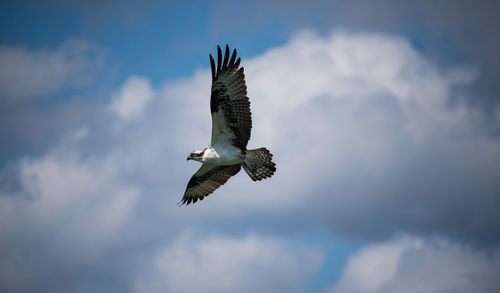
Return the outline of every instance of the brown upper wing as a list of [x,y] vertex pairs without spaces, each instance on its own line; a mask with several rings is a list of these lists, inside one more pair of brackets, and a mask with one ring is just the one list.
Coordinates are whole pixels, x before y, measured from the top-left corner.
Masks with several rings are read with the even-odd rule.
[[226,44],[224,58],[222,61],[222,52],[218,45],[218,53],[217,68],[215,65],[214,58],[210,54],[210,59],[212,75],[211,109],[212,117],[212,145],[231,144],[241,149],[245,150],[251,133],[252,124],[249,98],[248,100],[244,76],[243,67],[239,68],[240,58],[236,60],[236,48],[233,52],[230,59],[230,53],[229,48]]
[[218,166],[215,165],[203,164],[201,168],[193,175],[188,184],[184,195],[180,203],[181,205],[186,204],[195,203],[198,199],[201,200],[206,196],[210,194],[226,182],[231,177],[239,172],[241,168],[241,165]]

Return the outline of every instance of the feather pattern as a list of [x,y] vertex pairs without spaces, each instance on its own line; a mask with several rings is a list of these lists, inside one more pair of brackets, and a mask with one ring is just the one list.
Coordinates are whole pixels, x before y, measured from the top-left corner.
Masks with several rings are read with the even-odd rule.
[[201,168],[193,175],[188,184],[184,195],[179,205],[194,203],[200,200],[202,200],[226,182],[231,177],[237,174],[241,170],[241,165],[233,165],[219,166],[211,164],[203,164]]
[[[211,107],[212,119],[212,145],[223,144],[230,144],[243,150],[245,150],[251,134],[252,122],[251,118],[250,103],[247,94],[247,88],[245,82],[244,71],[243,67],[239,68],[240,58],[236,59],[237,52],[235,48],[230,58],[230,48],[226,45],[223,61],[222,58],[222,52],[219,46],[217,52],[217,66],[216,68],[214,59],[210,54],[210,59],[212,75]],[[222,118],[223,121],[215,121]]]
[[259,149],[247,151],[245,163],[241,165],[253,181],[259,181],[271,177],[275,173],[276,169],[276,164],[272,160],[273,155],[265,148],[259,148]]

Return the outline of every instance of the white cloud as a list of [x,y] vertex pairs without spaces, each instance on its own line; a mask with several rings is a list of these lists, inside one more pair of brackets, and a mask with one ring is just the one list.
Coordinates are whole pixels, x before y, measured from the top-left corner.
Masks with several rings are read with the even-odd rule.
[[123,229],[129,218],[140,195],[140,189],[125,182],[119,182],[118,163],[112,160],[102,160],[89,158],[84,159],[68,147],[73,139],[80,140],[85,136],[85,131],[79,130],[68,138],[61,146],[39,158],[26,158],[17,166],[15,175],[19,185],[19,190],[15,192],[0,191],[0,235],[0,252],[2,259],[0,266],[0,283],[4,289],[14,291],[20,288],[28,291],[44,284],[44,279],[58,269],[93,264],[99,262],[101,257],[111,247],[118,244],[119,233]]
[[[325,140],[337,136],[327,130],[339,131],[328,115],[331,106],[342,107],[352,115],[358,113],[359,117],[343,117],[342,122],[348,122],[341,131],[347,132],[350,123],[355,128],[360,121],[376,118],[378,123],[382,117],[364,117],[360,114],[380,115],[379,98],[384,97],[396,107],[399,113],[386,113],[407,116],[404,122],[404,131],[413,136],[425,131],[430,131],[436,124],[456,122],[453,116],[459,116],[460,123],[468,123],[461,115],[461,109],[450,111],[446,107],[446,103],[450,96],[450,88],[457,83],[465,84],[473,78],[473,73],[458,69],[454,70],[453,78],[441,73],[439,69],[416,51],[405,38],[373,34],[360,34],[348,35],[339,31],[324,39],[312,33],[301,33],[287,46],[275,49],[245,64],[249,90],[249,95],[261,110],[255,111],[256,135],[267,133],[266,141],[272,138],[282,140],[283,119],[289,120],[298,114],[298,110],[307,111],[300,120],[293,120],[291,125],[301,132],[306,131],[312,132],[315,140],[320,140],[322,148],[330,141],[321,141],[319,135]],[[330,104],[322,105],[326,114],[313,112],[318,110],[307,108],[331,100]],[[456,79],[456,72],[461,72],[464,78]],[[432,117],[432,121],[425,121],[426,116]],[[381,133],[385,129],[376,129]]]
[[21,47],[4,45],[0,46],[0,97],[6,99],[24,99],[54,94],[65,88],[72,87],[80,87],[88,84],[93,78],[97,70],[102,63],[104,54],[103,49],[91,43],[80,40],[69,40],[62,44],[59,48],[53,49],[45,49],[31,50]]
[[266,292],[303,291],[305,280],[318,270],[321,265],[323,257],[321,252],[316,249],[308,247],[291,247],[282,240],[273,238],[251,235],[241,238],[235,238],[216,236],[201,238],[196,238],[191,235],[183,234],[173,244],[165,248],[155,259],[153,265],[153,272],[146,271],[138,280],[135,292]]
[[[226,274],[239,286],[251,281],[259,260],[244,258],[268,250],[275,252],[263,272],[274,277],[281,269],[288,278],[299,280],[289,287],[280,279],[274,283],[278,290],[299,287],[314,270],[295,269],[306,258],[302,250],[284,245],[287,233],[325,227],[343,236],[355,235],[364,239],[376,239],[399,232],[436,231],[481,243],[498,243],[500,236],[495,223],[499,222],[498,201],[500,162],[499,140],[487,134],[477,121],[480,114],[461,105],[446,107],[456,85],[464,87],[474,76],[474,70],[458,67],[444,70],[424,57],[404,38],[377,34],[349,34],[338,32],[326,37],[308,33],[299,34],[287,44],[251,59],[242,59],[255,123],[249,148],[267,146],[275,155],[278,171],[270,180],[254,183],[242,172],[202,202],[183,208],[176,207],[190,177],[199,166],[184,160],[189,151],[208,144],[210,139],[210,74],[208,69],[199,70],[190,78],[166,82],[157,94],[146,77],[131,76],[114,95],[108,111],[95,111],[97,117],[88,125],[67,136],[47,153],[18,163],[18,171],[11,174],[15,193],[1,187],[0,206],[0,246],[9,256],[0,268],[5,280],[18,275],[18,282],[9,281],[14,292],[26,283],[38,288],[43,281],[43,267],[60,268],[64,262],[109,272],[114,262],[97,261],[106,257],[137,267],[144,244],[153,255],[165,243],[169,243],[187,229],[198,229],[207,233],[245,233],[249,231],[281,232],[284,240],[255,236],[234,239],[230,237],[182,238],[165,248],[156,256],[150,278],[142,272],[136,288],[153,291],[170,286],[182,287],[176,280],[185,280],[187,272],[195,272],[184,285],[196,287],[208,283],[206,275],[214,278],[207,264],[220,247],[235,258],[221,257],[221,266],[210,269]],[[382,258],[388,265],[368,283],[375,287],[384,286],[399,274],[400,260],[410,248],[401,245],[386,249],[369,259],[375,268]],[[132,127],[110,128],[111,113],[123,120],[135,120]],[[21,282],[29,268],[42,275],[38,281]],[[128,246],[127,256],[116,257],[117,245]],[[132,272],[115,269],[115,273],[127,280]],[[80,272],[72,271],[72,277],[81,281]],[[128,286],[106,283],[102,288]],[[184,270],[174,271],[168,261]]]
[[112,98],[112,103],[110,107],[110,110],[116,113],[122,120],[131,120],[139,118],[148,102],[152,99],[154,92],[149,82],[146,78],[135,76],[130,76],[122,86],[119,91],[114,94]]
[[[500,219],[497,210],[492,206],[500,188],[496,174],[500,173],[500,151],[498,138],[491,137],[478,120],[479,112],[460,104],[450,108],[449,103],[458,88],[465,86],[475,78],[476,69],[459,66],[441,68],[423,56],[403,37],[374,34],[336,32],[326,37],[306,32],[296,36],[285,46],[273,49],[252,59],[243,60],[249,96],[252,104],[253,127],[249,148],[266,146],[274,153],[278,171],[274,177],[264,182],[252,183],[244,173],[238,175],[201,204],[205,212],[215,216],[222,211],[241,208],[249,214],[255,213],[271,215],[298,209],[308,215],[306,219],[328,225],[338,232],[365,236],[390,235],[395,231],[428,229],[481,240],[500,239],[500,235],[491,224]],[[210,74],[207,70],[197,72],[191,79],[166,83],[159,96],[176,109],[176,113],[168,112],[177,126],[168,129],[175,149],[186,152],[209,143],[210,136],[209,95]],[[470,225],[461,225],[464,213],[474,217]]]
[[497,249],[490,252],[479,251],[460,244],[437,238],[428,240],[412,237],[400,237],[384,243],[369,245],[356,254],[350,257],[342,272],[340,279],[328,292],[335,293],[339,292],[346,293],[354,292],[359,293],[395,292],[424,293],[479,292],[483,293],[496,292],[500,286],[500,251]]

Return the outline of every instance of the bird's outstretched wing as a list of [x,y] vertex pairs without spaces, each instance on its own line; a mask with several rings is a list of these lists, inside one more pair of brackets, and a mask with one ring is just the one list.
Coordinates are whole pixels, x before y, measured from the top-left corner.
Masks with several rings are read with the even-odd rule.
[[222,146],[230,144],[239,148],[245,150],[251,133],[252,124],[249,98],[248,100],[244,76],[243,67],[239,68],[240,58],[236,60],[236,48],[233,52],[230,59],[230,53],[229,48],[226,44],[224,58],[222,61],[222,52],[218,45],[218,55],[217,66],[216,68],[214,58],[210,55],[212,78],[211,99],[210,103],[212,118],[212,132],[211,145],[215,146],[219,145]]
[[184,195],[179,205],[194,203],[199,200],[202,200],[226,182],[231,177],[239,172],[242,166],[238,165],[219,166],[207,164],[203,164],[201,168],[193,175],[188,184]]

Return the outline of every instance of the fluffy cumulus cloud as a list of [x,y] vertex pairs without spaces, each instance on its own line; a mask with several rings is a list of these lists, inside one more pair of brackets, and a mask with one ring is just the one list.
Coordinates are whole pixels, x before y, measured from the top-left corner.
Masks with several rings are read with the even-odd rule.
[[156,257],[152,267],[154,271],[148,271],[137,280],[135,292],[195,292],[199,291],[208,292],[270,292],[300,290],[306,279],[319,269],[323,258],[322,253],[313,248],[291,247],[282,240],[252,235],[241,238],[233,238],[214,236],[200,239],[184,233],[173,244],[163,249]]
[[[373,240],[388,237],[398,232],[422,235],[433,232],[476,243],[478,247],[499,246],[500,235],[495,223],[499,222],[500,152],[498,137],[490,135],[499,122],[486,124],[480,113],[461,104],[449,102],[476,77],[477,68],[457,66],[442,68],[425,58],[404,38],[396,36],[337,32],[325,37],[306,32],[297,35],[287,44],[256,57],[242,59],[254,118],[250,148],[267,147],[274,153],[278,170],[274,177],[263,182],[254,183],[241,172],[207,199],[192,206],[176,208],[187,182],[198,166],[184,161],[188,152],[209,144],[211,125],[209,106],[210,76],[208,66],[195,72],[192,77],[166,82],[159,88],[153,88],[146,77],[131,77],[109,97],[108,111],[96,111],[95,119],[63,139],[45,154],[13,162],[1,172],[0,239],[2,257],[0,287],[16,290],[53,287],[54,276],[67,281],[61,290],[74,291],[76,285],[92,291],[161,291],[165,288],[175,291],[204,288],[214,291],[238,289],[277,291],[299,289],[321,264],[321,251],[306,247],[291,247],[285,244],[288,235],[320,226],[343,236]],[[368,247],[349,262],[338,285],[343,288],[346,279],[372,274],[355,268],[366,260],[376,268],[382,257],[388,265],[385,272],[366,279],[375,288],[400,288],[395,279],[413,278],[410,263],[425,268],[428,254],[458,265],[464,256],[469,264],[476,267],[487,289],[492,281],[483,268],[498,269],[498,261],[455,244],[444,242],[452,253],[423,238],[391,242],[387,245]],[[280,232],[277,238],[261,237],[259,232],[271,233]],[[92,271],[99,271],[103,277],[93,279]],[[238,237],[243,234],[259,231],[255,236]],[[477,282],[471,279],[469,288],[478,288]],[[421,263],[413,255],[426,254]],[[222,282],[207,284],[211,276]],[[193,235],[182,234],[189,228]],[[262,277],[266,282],[253,282]]]
[[346,292],[366,293],[387,292],[431,292],[435,293],[454,292],[496,292],[500,286],[500,250],[496,250],[485,252],[473,250],[469,247],[437,238],[425,240],[419,238],[405,236],[384,243],[369,245],[351,257],[343,270],[341,277],[337,284],[330,288],[329,293]]
[[131,76],[127,79],[118,92],[114,94],[110,108],[110,110],[118,115],[122,120],[130,120],[139,118],[148,102],[151,100],[154,93],[152,88],[148,80],[142,77]]
[[469,89],[472,94],[464,98],[469,98],[468,102],[487,106],[498,105],[500,94],[500,87],[498,81],[500,61],[496,54],[500,49],[500,39],[495,28],[500,26],[500,20],[495,17],[496,13],[500,8],[498,0],[483,0],[480,4],[467,0],[443,0],[438,2],[426,0],[407,2],[392,0],[369,1],[365,0],[351,0],[347,4],[342,0],[313,0],[307,2],[296,0],[254,1],[231,8],[231,14],[227,9],[231,2],[227,0],[214,1],[215,6],[213,20],[215,27],[220,30],[227,30],[227,23],[232,22],[231,31],[241,31],[236,28],[246,29],[247,23],[254,23],[260,26],[263,31],[274,24],[277,31],[307,27],[313,27],[323,30],[325,24],[335,23],[349,29],[407,35],[429,56],[437,57],[438,62],[454,62],[458,59],[469,60],[481,65],[481,73]]
[[[0,265],[0,288],[9,291],[30,291],[36,288],[52,291],[47,285],[51,285],[47,280],[69,268],[73,269],[98,263],[101,256],[111,245],[116,245],[117,236],[127,222],[140,195],[139,189],[124,182],[118,182],[117,163],[113,159],[102,161],[90,158],[84,159],[77,153],[73,151],[71,145],[86,136],[86,129],[81,129],[65,137],[65,142],[42,157],[36,159],[25,158],[11,170],[14,181],[6,180],[4,172],[2,183],[4,183],[0,192],[0,216],[1,228],[0,253],[2,261]],[[63,280],[60,284],[63,291],[65,281],[71,280]],[[16,185],[15,192],[10,188],[11,184]]]
[[59,48],[31,50],[23,47],[4,45],[0,45],[0,98],[5,99],[24,99],[48,95],[58,93],[60,90],[71,87],[80,87],[88,84],[93,78],[97,68],[100,66],[103,60],[104,53],[103,49],[91,43],[81,40],[70,40],[63,43]]
[[[459,65],[441,69],[425,58],[402,37],[371,34],[349,34],[338,32],[324,38],[308,32],[297,35],[287,46],[273,49],[259,57],[244,62],[249,96],[253,107],[254,127],[249,147],[267,146],[275,155],[278,166],[276,176],[265,183],[253,184],[242,175],[217,193],[217,212],[229,208],[243,208],[247,212],[267,210],[273,214],[282,211],[294,211],[302,214],[301,221],[320,221],[337,232],[366,237],[382,237],[400,231],[447,233],[474,240],[499,242],[500,236],[494,224],[499,220],[498,203],[500,153],[498,138],[489,134],[497,125],[486,125],[478,112],[463,105],[449,106],[452,98],[475,77],[476,69]],[[180,150],[193,149],[209,139],[210,127],[208,107],[209,72],[199,72],[190,80],[166,85],[163,92],[165,100],[179,100],[178,125],[187,125],[173,131]]]

